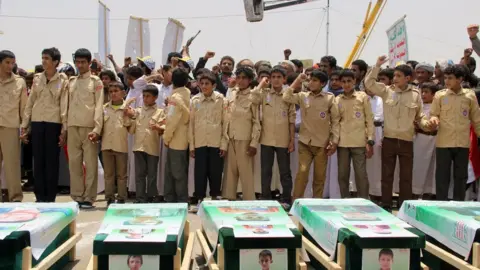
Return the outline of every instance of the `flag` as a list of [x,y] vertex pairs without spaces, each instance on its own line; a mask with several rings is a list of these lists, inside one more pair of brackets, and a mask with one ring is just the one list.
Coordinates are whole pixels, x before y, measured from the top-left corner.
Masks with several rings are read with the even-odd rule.
[[402,61],[404,62],[408,61],[409,54],[408,47],[407,29],[405,20],[406,16],[404,16],[393,24],[387,31],[388,40],[389,58],[389,67],[396,67],[397,63]]
[[185,27],[181,22],[175,19],[169,18],[169,21],[167,25],[163,42],[162,55],[162,63],[165,64],[167,63],[168,54],[172,52],[178,52],[181,50],[183,39]]
[[136,61],[137,57],[141,58],[145,56],[150,56],[150,35],[149,22],[147,19],[131,16],[129,22],[126,42],[125,53],[125,57],[131,57],[132,61]]
[[467,183],[470,183],[476,181],[480,176],[480,153],[478,147],[478,141],[477,136],[473,127],[474,126],[471,126],[470,133],[470,139],[469,160],[469,175]]
[[106,5],[103,2],[99,1],[98,27],[98,52],[99,60],[105,65],[109,64],[107,57],[110,53],[110,24],[109,20],[110,16],[110,11]]

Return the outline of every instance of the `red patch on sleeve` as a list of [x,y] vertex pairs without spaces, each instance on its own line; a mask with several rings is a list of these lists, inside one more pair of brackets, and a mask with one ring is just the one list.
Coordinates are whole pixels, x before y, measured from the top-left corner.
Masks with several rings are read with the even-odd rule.
[[172,101],[168,101],[168,105],[175,106],[176,106],[176,102]]
[[96,87],[96,91],[99,91],[103,89],[103,86],[102,85],[99,85]]

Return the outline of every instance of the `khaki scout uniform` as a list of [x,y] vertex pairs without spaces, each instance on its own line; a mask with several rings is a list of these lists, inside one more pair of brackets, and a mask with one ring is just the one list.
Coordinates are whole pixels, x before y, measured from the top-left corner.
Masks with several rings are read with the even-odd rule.
[[430,117],[439,119],[439,126],[436,141],[436,195],[438,200],[448,200],[448,193],[451,173],[452,161],[455,169],[454,174],[454,181],[453,200],[464,201],[468,173],[470,138],[470,126],[472,125],[478,137],[480,133],[480,115],[479,106],[474,92],[469,89],[461,89],[457,94],[449,89],[444,89],[436,93],[431,108]]
[[261,130],[261,126],[259,120],[259,107],[252,102],[250,93],[252,89],[248,88],[243,90],[236,88],[232,91],[230,98],[227,100],[226,113],[226,119],[224,132],[228,142],[228,146],[222,192],[224,197],[231,200],[235,200],[239,177],[241,179],[243,200],[255,200],[255,196],[253,170],[253,164],[254,158],[248,155],[247,152],[249,147],[257,148]]
[[165,123],[165,114],[163,109],[159,109],[156,104],[152,106],[143,105],[143,106],[135,110],[135,120],[129,129],[134,135],[134,142],[132,150],[134,154],[135,162],[136,199],[140,202],[146,202],[147,199],[152,199],[156,196],[158,196],[158,191],[156,183],[160,150],[160,136],[158,132],[151,129],[149,124],[159,124],[163,126]]
[[301,115],[302,121],[300,126],[298,152],[299,154],[299,168],[294,185],[293,200],[303,197],[308,181],[308,177],[312,160],[314,163],[313,198],[322,198],[325,181],[328,158],[326,154],[326,145],[330,142],[338,145],[339,137],[339,118],[338,107],[334,102],[335,98],[332,93],[319,91],[319,93],[306,92],[294,93],[292,88],[287,88],[283,95],[283,100],[286,102],[300,105]]
[[9,201],[13,202],[22,201],[23,197],[21,185],[20,162],[20,148],[19,131],[20,125],[24,116],[23,114],[27,101],[27,91],[26,84],[23,78],[12,73],[10,77],[4,80],[0,80],[0,163],[4,162],[5,178],[7,184],[8,196]]
[[62,130],[67,131],[68,88],[68,78],[65,74],[57,72],[49,81],[44,72],[35,75],[24,113],[25,116],[22,123],[22,128],[30,129],[33,156],[34,160],[35,195],[38,202],[54,202],[56,197],[59,172],[59,152],[61,148],[58,147],[59,137]]
[[340,116],[340,137],[338,147],[338,180],[342,198],[346,198],[350,197],[349,187],[350,167],[352,160],[355,174],[355,182],[359,197],[369,199],[369,185],[366,167],[366,149],[367,141],[374,140],[374,126],[372,110],[370,102],[370,97],[364,92],[356,91],[352,91],[351,95],[342,94],[336,97],[336,102],[338,105],[338,109]]
[[[69,162],[71,195],[72,199],[78,202],[88,202],[93,203],[97,195],[98,173],[98,148],[97,144],[91,142],[88,138],[89,132],[94,132],[99,135],[102,135],[103,119],[103,100],[104,96],[102,80],[87,71],[85,74],[71,77],[68,85],[69,97],[68,120],[67,119],[68,133],[67,144],[68,148]],[[86,174],[84,179],[83,164],[85,162]]]
[[285,203],[291,204],[292,182],[292,177],[290,167],[290,155],[288,151],[289,142],[294,141],[294,131],[290,134],[290,127],[295,125],[296,113],[295,105],[283,101],[283,89],[278,92],[273,89],[261,89],[255,88],[251,93],[252,99],[255,104],[260,104],[260,119],[262,127],[260,139],[261,149],[261,175],[262,199],[271,199],[272,168],[276,153],[278,166],[280,173],[280,181],[282,185],[282,198]]
[[189,135],[190,151],[195,151],[195,164],[194,168],[195,188],[194,196],[199,200],[203,200],[206,196],[207,183],[210,182],[210,196],[214,198],[221,195],[221,185],[223,169],[223,159],[220,155],[219,150],[227,151],[227,140],[223,131],[224,127],[225,110],[226,100],[220,92],[213,91],[212,96],[206,97],[202,92],[192,97],[190,109]]
[[428,122],[423,110],[421,94],[417,89],[410,85],[404,90],[394,86],[386,86],[382,83],[377,83],[376,79],[381,68],[375,67],[367,74],[365,81],[365,86],[374,94],[382,98],[384,106],[384,137],[382,145],[382,205],[388,208],[392,205],[393,180],[397,156],[400,162],[400,205],[405,200],[411,199],[412,195],[413,148],[413,140],[415,132],[414,122],[417,122],[420,128],[425,129]]
[[105,198],[108,200],[115,200],[115,176],[117,176],[118,200],[127,200],[127,178],[128,156],[128,127],[132,126],[132,121],[127,117],[124,116],[125,106],[125,102],[117,109],[109,102],[104,105],[104,121],[102,135],[102,153],[105,183]]
[[189,146],[188,137],[190,98],[190,90],[184,86],[173,90],[168,102],[166,126],[165,131],[163,136],[164,142],[168,147],[165,170],[164,197],[167,202],[188,202],[188,177],[189,161],[188,148]]

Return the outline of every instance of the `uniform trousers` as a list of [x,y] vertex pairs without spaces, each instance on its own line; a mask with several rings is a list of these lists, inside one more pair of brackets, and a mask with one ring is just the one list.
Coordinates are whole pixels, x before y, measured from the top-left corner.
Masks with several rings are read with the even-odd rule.
[[369,197],[369,185],[367,173],[366,168],[366,147],[337,147],[338,159],[338,180],[341,194],[342,198],[350,198],[350,166],[353,161],[353,165],[355,177],[356,188],[358,192],[358,197],[368,199]]
[[151,199],[158,195],[158,190],[156,184],[157,173],[159,157],[157,156],[150,155],[145,152],[141,151],[134,151],[135,165],[135,170],[136,178],[135,176],[136,188],[136,199],[141,202],[145,202],[149,199]]
[[299,161],[299,168],[296,177],[293,194],[293,201],[304,196],[305,189],[307,185],[310,168],[313,161],[314,167],[314,176],[312,185],[313,189],[313,198],[322,198],[323,194],[324,185],[325,183],[328,158],[324,147],[320,147],[308,145],[301,142],[300,141],[298,145]]
[[221,188],[223,169],[223,159],[220,155],[220,149],[216,147],[208,147],[207,146],[203,147],[195,148],[194,173],[194,184],[195,188],[194,197],[200,200],[202,200],[206,197],[207,183],[209,184],[210,192],[210,196],[214,198],[221,195]]
[[224,177],[223,181],[222,196],[230,200],[236,200],[236,195],[239,177],[240,178],[242,187],[243,200],[255,200],[254,175],[254,157],[248,156],[247,151],[251,141],[248,140],[229,140],[227,155],[225,162]]
[[105,198],[108,200],[115,200],[115,180],[117,180],[118,197],[116,198],[119,200],[127,200],[127,174],[128,158],[128,154],[126,153],[117,152],[112,150],[103,150],[102,152],[104,173],[105,183]]
[[23,200],[23,194],[21,185],[20,146],[19,133],[19,129],[17,128],[0,127],[0,163],[4,162],[5,177],[8,193],[8,198],[11,203],[17,201],[19,202]]
[[280,174],[280,180],[282,187],[282,200],[287,203],[291,203],[292,181],[292,177],[290,167],[290,155],[288,152],[288,148],[284,148],[264,145],[261,145],[261,179],[262,199],[267,200],[271,200],[272,198],[271,188],[272,178],[273,164],[276,154],[278,166]]
[[469,154],[469,148],[441,148],[437,147],[436,150],[436,196],[437,200],[448,200],[448,194],[451,177],[452,161],[453,163],[453,200],[458,201],[465,201],[466,188],[468,176]]
[[167,153],[165,169],[164,188],[164,198],[166,202],[188,202],[189,199],[188,188],[189,150],[177,150],[168,148]]

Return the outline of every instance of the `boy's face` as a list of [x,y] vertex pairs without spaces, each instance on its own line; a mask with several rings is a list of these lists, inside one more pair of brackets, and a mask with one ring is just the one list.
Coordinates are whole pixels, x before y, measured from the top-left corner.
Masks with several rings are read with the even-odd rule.
[[107,75],[103,75],[101,78],[104,88],[107,88],[108,89],[109,84],[112,82],[109,76]]
[[446,74],[445,77],[445,86],[449,89],[459,89],[461,88],[461,84],[463,80],[463,78],[457,78],[452,74]]
[[285,78],[284,77],[281,73],[275,72],[271,74],[271,82],[272,88],[282,88],[285,82]]
[[403,72],[395,70],[394,72],[394,76],[393,81],[396,86],[400,88],[403,88],[407,86],[410,81],[410,76],[405,76]]
[[386,85],[387,86],[391,85],[392,82],[390,81],[392,80],[388,79],[390,78],[384,75],[379,75],[378,77],[378,81]]
[[364,77],[365,76],[365,72],[360,70],[359,66],[355,65],[352,65],[351,68],[355,74],[356,78],[356,80],[361,81]]
[[250,78],[245,75],[246,74],[241,73],[236,77],[236,81],[238,86],[240,89],[241,90],[247,89],[250,85],[252,81]]
[[379,258],[379,262],[381,270],[390,270],[392,266],[393,262],[393,258],[389,255],[382,254]]
[[133,77],[129,75],[127,75],[127,85],[131,88],[133,88],[133,83],[136,79]]
[[128,265],[131,270],[137,270],[141,268],[142,264],[141,259],[138,257],[131,257],[129,260]]
[[272,259],[268,256],[263,256],[265,257],[260,257],[259,259],[259,263],[261,266],[262,270],[269,270],[270,268],[271,262],[272,264]]
[[200,88],[202,92],[205,96],[210,96],[213,92],[215,88],[216,85],[211,82],[210,80],[206,79],[201,79],[200,82]]
[[308,89],[313,92],[318,92],[322,90],[325,84],[326,83],[322,83],[318,78],[312,77],[311,78],[308,84]]
[[125,91],[122,90],[117,87],[109,87],[109,90],[108,90],[110,98],[113,103],[116,102],[122,101],[125,95]]
[[267,78],[267,80],[270,80],[270,76],[269,75],[265,73],[261,73],[258,77],[258,82],[260,82],[264,79],[262,78]]
[[340,80],[339,75],[331,75],[330,80],[330,88],[333,90],[338,90],[342,88],[342,84]]
[[343,77],[341,80],[341,84],[343,89],[345,93],[349,93],[353,91],[355,84],[355,79],[350,77]]
[[422,99],[423,103],[428,104],[428,103],[432,103],[433,99],[433,95],[431,90],[427,88],[424,88],[420,91],[422,91]]
[[156,102],[157,96],[152,95],[151,93],[145,92],[143,94],[143,103],[148,106],[153,106]]

